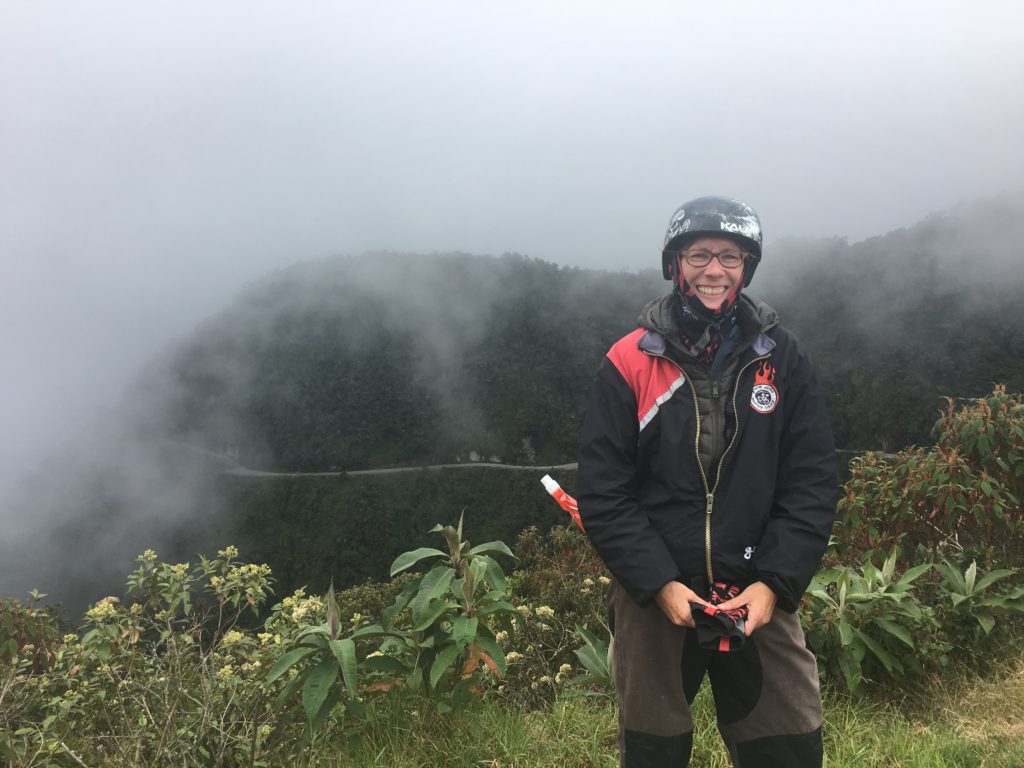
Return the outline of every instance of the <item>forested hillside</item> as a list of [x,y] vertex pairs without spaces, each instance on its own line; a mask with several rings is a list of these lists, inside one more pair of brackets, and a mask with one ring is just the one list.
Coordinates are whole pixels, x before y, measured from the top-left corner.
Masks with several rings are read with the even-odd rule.
[[[573,269],[518,256],[372,254],[297,264],[250,287],[232,307],[197,330],[164,366],[155,367],[142,389],[148,392],[173,383],[164,433],[236,456],[246,466],[292,470],[346,469],[492,458],[507,463],[572,462],[587,388],[604,351],[618,336],[634,327],[639,308],[668,288],[655,269],[638,275]],[[1024,386],[1024,333],[1015,319],[1022,279],[1015,263],[1024,232],[1024,205],[1020,195],[976,203],[928,219],[912,227],[852,245],[840,240],[770,242],[750,292],[769,300],[812,351],[824,382],[839,446],[890,450],[927,440],[943,394],[979,395],[1000,381],[1015,389]]]
[[171,381],[176,387],[169,401],[169,434],[235,456],[246,466],[294,470],[347,469],[483,459],[526,464],[572,460],[585,394],[596,366],[610,342],[633,327],[641,305],[664,289],[658,274],[611,274],[567,268],[518,256],[487,258],[460,254],[425,256],[377,254],[298,264],[249,288],[235,305],[197,331],[174,356],[167,368],[154,369],[140,391],[148,394]]
[[929,218],[916,225],[852,245],[842,241],[785,241],[775,244],[770,256],[777,256],[781,269],[773,270],[767,261],[752,286],[780,309],[784,322],[801,335],[812,351],[825,386],[838,445],[852,449],[896,450],[909,444],[931,442],[930,430],[945,395],[978,396],[988,392],[994,382],[1006,383],[1012,392],[1024,389],[1024,328],[1019,317],[1023,287],[1021,249],[1024,242],[1024,193],[967,204]]

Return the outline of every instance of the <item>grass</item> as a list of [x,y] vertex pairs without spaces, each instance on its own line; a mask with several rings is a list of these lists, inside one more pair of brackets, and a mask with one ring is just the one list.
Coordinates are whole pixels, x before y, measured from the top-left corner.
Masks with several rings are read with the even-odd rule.
[[[297,765],[330,768],[614,768],[618,765],[615,707],[605,698],[569,698],[539,710],[514,707],[495,697],[480,698],[470,709],[449,715],[420,713],[411,698],[395,695],[370,702],[370,719],[356,723],[335,723],[296,761],[288,741],[268,745],[254,765],[272,768]],[[1022,768],[1024,764],[1024,655],[1003,664],[985,679],[952,670],[930,689],[887,699],[854,698],[831,690],[824,691],[826,768]],[[730,768],[729,760],[717,732],[709,686],[704,686],[694,705],[695,733],[692,768]],[[70,766],[74,762],[64,758],[51,762],[28,761],[22,765]],[[85,764],[92,768],[122,763],[90,760]]]
[[[336,768],[612,768],[618,765],[615,709],[605,701],[576,698],[558,702],[543,712],[508,707],[496,699],[482,699],[472,710],[448,716],[420,716],[406,709],[399,698],[379,705],[373,723],[347,743],[321,742],[315,746],[311,764]],[[825,692],[825,747],[827,768],[1021,768],[1024,764],[1024,657],[1004,666],[988,681],[961,675],[898,702],[858,699],[830,691]],[[694,705],[696,729],[692,768],[729,768],[730,762],[716,730],[709,688],[705,686]]]

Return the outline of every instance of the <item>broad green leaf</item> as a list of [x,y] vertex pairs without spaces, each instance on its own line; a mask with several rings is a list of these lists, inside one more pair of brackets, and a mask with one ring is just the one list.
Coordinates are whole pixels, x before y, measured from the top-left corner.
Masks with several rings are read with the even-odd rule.
[[894,550],[888,557],[883,564],[881,572],[882,580],[886,583],[890,582],[895,572],[895,568],[897,559],[897,555]]
[[876,617],[873,621],[876,625],[898,639],[913,650],[915,647],[910,633],[903,627],[889,619],[880,617]]
[[994,626],[996,621],[993,614],[986,610],[979,610],[975,613],[975,617],[986,635],[990,633]]
[[851,694],[855,694],[859,693],[861,685],[863,679],[861,669],[860,662],[851,654],[843,652],[839,656],[839,664],[843,674],[847,687]]
[[492,589],[499,592],[503,595],[507,589],[507,581],[504,572],[499,564],[491,557],[484,555],[478,555],[476,558],[485,564],[485,576]]
[[978,580],[975,586],[975,592],[980,594],[989,586],[995,582],[1007,577],[1014,575],[1017,571],[1010,569],[996,569],[985,574]]
[[609,677],[608,660],[608,650],[604,643],[584,627],[577,625],[576,632],[584,641],[584,646],[574,650],[574,653],[591,676],[605,678]]
[[422,631],[430,626],[442,615],[450,608],[457,609],[459,605],[439,599],[436,599],[427,605],[418,619],[411,628],[414,631]]
[[450,645],[443,648],[436,656],[430,670],[430,685],[431,689],[436,689],[438,682],[445,672],[452,667],[461,650],[459,646]]
[[845,619],[841,618],[838,624],[838,628],[841,645],[845,647],[850,645],[853,639],[853,630]]
[[287,652],[276,661],[268,674],[266,682],[271,683],[279,677],[292,666],[299,661],[309,655],[315,652],[316,648],[300,647]]
[[337,662],[332,656],[321,660],[310,672],[306,679],[302,692],[302,703],[308,718],[311,722],[320,711],[339,672],[339,667]]
[[470,549],[468,554],[473,555],[478,555],[486,553],[497,553],[506,555],[515,558],[510,549],[501,540],[497,540],[480,544]]
[[958,592],[963,595],[967,595],[967,588],[962,574],[956,566],[945,560],[942,566],[942,571],[944,578],[949,584],[955,592]]
[[454,618],[452,624],[452,638],[457,649],[460,650],[468,643],[472,642],[476,637],[478,622],[478,618],[461,615]]
[[435,548],[418,548],[418,549],[406,552],[398,556],[393,562],[390,569],[390,576],[394,577],[397,574],[409,568],[421,560],[431,557],[440,556],[445,557],[447,554]]
[[931,569],[933,565],[925,563],[908,569],[899,580],[901,585],[909,585],[916,580],[922,575]]
[[835,607],[838,605],[833,598],[826,592],[822,589],[813,589],[808,591],[808,595],[824,603],[830,607]]
[[[475,558],[470,561],[469,569],[469,574],[471,578],[467,578],[467,584],[464,585],[464,591],[471,586],[474,594],[476,590],[484,581],[487,571],[487,566],[483,558]],[[468,600],[472,600],[472,594],[466,594]]]
[[321,635],[325,637],[329,636],[329,631],[326,625],[320,625],[316,626],[309,626],[300,631],[295,637],[296,642],[300,641],[310,635]]
[[863,575],[867,587],[881,580],[881,571],[870,562],[864,565],[863,570]]
[[347,693],[350,698],[355,698],[357,694],[357,664],[355,642],[350,638],[329,641],[330,648],[340,668]]
[[1024,613],[1024,589],[1019,589],[1010,593],[989,598],[986,602],[993,607],[1003,610],[1007,610],[1019,613]]
[[408,672],[408,667],[396,658],[389,656],[383,655],[366,658],[361,664],[363,668],[370,671],[383,672],[390,674],[404,674]]
[[854,629],[856,635],[862,642],[883,665],[889,673],[902,668],[898,661],[894,658],[876,641],[864,632]]
[[310,633],[301,638],[300,644],[304,646],[309,646],[326,651],[328,647],[327,643],[328,639],[326,633]]
[[977,574],[977,562],[972,560],[971,564],[967,569],[964,576],[966,590],[965,594],[969,596],[974,593],[974,587]]
[[446,592],[454,576],[454,568],[439,565],[427,573],[421,580],[419,589],[410,604],[413,622],[417,623],[429,603]]
[[393,636],[396,634],[386,630],[380,625],[374,624],[361,627],[350,634],[349,637],[353,639],[382,636]]
[[506,612],[518,615],[518,613],[513,605],[505,601],[496,601],[498,602],[488,603],[478,606],[476,613],[478,617],[484,617],[499,612]]
[[340,699],[340,691],[336,688],[332,688],[325,699],[316,715],[310,719],[309,728],[311,734],[315,734],[320,728],[333,709]]

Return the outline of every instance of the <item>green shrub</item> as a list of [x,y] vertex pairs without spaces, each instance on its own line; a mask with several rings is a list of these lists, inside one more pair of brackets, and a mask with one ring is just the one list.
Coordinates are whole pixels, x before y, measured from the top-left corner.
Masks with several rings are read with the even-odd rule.
[[400,573],[388,582],[380,582],[368,581],[336,592],[336,604],[342,621],[349,620],[354,627],[361,625],[380,623],[385,610],[394,603],[398,596],[415,577],[413,573]]
[[867,681],[895,675],[921,674],[929,662],[942,663],[947,646],[936,638],[937,625],[931,608],[921,603],[915,593],[914,582],[932,568],[927,564],[916,566],[897,576],[896,568],[898,552],[894,550],[879,569],[869,561],[858,570],[843,566],[826,569],[814,577],[804,602],[803,620],[808,644],[826,673],[837,674],[851,693],[861,693]]
[[952,399],[936,424],[937,444],[931,448],[911,448],[891,456],[869,452],[851,462],[851,479],[844,485],[836,531],[838,556],[855,562],[877,556],[899,543],[907,553],[921,546],[940,556],[947,551],[962,552],[968,558],[982,559],[988,569],[1020,563],[1024,554],[1024,523],[1020,500],[1024,487],[1024,396],[1007,393],[1004,386],[996,386],[990,397],[969,400],[957,410]]
[[583,533],[573,526],[556,526],[542,536],[535,528],[526,528],[518,537],[515,549],[518,567],[509,579],[509,598],[516,604],[518,615],[506,632],[498,635],[508,652],[509,666],[508,677],[502,690],[503,696],[526,706],[536,707],[548,704],[567,690],[568,682],[579,675],[577,625],[600,636],[607,636],[605,594],[610,581],[607,571]]
[[936,615],[945,635],[958,652],[968,657],[988,654],[991,648],[1000,644],[1007,636],[1006,628],[1024,616],[1024,585],[1012,585],[1020,572],[1013,569],[1000,569],[982,573],[974,560],[963,572],[953,563],[945,560],[935,566],[942,578],[936,588],[935,605]]
[[394,576],[425,560],[440,558],[427,573],[407,580],[393,604],[382,612],[382,624],[361,626],[344,633],[332,586],[326,601],[326,622],[321,626],[307,626],[295,635],[293,646],[273,666],[266,682],[273,683],[289,671],[293,674],[278,698],[278,707],[299,691],[309,724],[304,738],[311,739],[337,706],[358,717],[364,716],[363,695],[399,688],[432,703],[442,713],[466,702],[471,694],[482,692],[486,674],[503,677],[506,667],[505,656],[490,626],[503,614],[515,614],[514,607],[505,600],[506,576],[492,554],[513,555],[506,545],[498,541],[472,546],[463,537],[463,518],[456,527],[436,525],[433,531],[442,534],[449,551],[425,547],[401,554],[390,567]]
[[68,633],[52,644],[47,666],[38,670],[30,655],[21,654],[0,671],[0,749],[10,765],[131,765],[190,764],[251,765],[274,741],[296,741],[301,723],[288,713],[275,717],[261,679],[275,653],[273,635],[256,636],[236,626],[243,611],[258,612],[269,591],[271,576],[267,567],[237,562],[237,551],[230,546],[213,559],[201,558],[199,565],[158,563],[155,552],[144,552],[129,580],[130,604],[110,595],[88,609],[82,633]]
[[34,591],[30,595],[33,605],[26,605],[12,598],[0,600],[0,665],[13,665],[16,659],[28,659],[34,672],[40,672],[52,666],[61,631],[61,624],[55,608],[39,605],[45,594]]

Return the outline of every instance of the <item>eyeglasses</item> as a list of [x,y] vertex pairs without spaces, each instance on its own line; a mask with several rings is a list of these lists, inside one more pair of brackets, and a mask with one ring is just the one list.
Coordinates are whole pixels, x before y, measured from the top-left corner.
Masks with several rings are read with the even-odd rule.
[[694,251],[687,251],[680,254],[687,264],[693,267],[703,267],[709,264],[712,258],[717,258],[723,268],[734,268],[742,265],[748,254],[731,251],[726,251],[715,254],[704,250],[696,250]]

